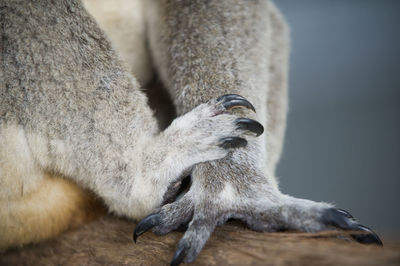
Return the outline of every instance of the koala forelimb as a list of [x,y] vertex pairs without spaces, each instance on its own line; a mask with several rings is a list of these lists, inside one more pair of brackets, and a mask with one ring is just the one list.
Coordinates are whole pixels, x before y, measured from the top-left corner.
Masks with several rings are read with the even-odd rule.
[[[261,133],[262,126],[254,120],[241,118],[230,113],[232,107],[253,108],[247,100],[237,95],[227,95],[200,105],[177,119],[164,132],[159,132],[146,98],[135,79],[125,69],[103,33],[78,1],[61,1],[55,2],[43,0],[38,2],[16,1],[6,1],[1,8],[2,44],[2,81],[0,89],[0,136],[2,140],[0,150],[0,209],[4,217],[0,223],[1,236],[7,235],[14,218],[9,209],[10,203],[40,188],[46,173],[57,173],[92,191],[103,199],[111,212],[132,218],[141,218],[161,205],[168,186],[179,178],[184,170],[192,168],[195,164],[224,157],[233,149],[248,144],[245,140]],[[1,237],[4,242],[11,238]],[[24,191],[21,195],[20,186]]]

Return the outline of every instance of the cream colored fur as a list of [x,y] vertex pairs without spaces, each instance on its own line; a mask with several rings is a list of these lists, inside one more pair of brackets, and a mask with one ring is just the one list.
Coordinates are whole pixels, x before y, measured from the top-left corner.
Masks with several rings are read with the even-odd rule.
[[[45,172],[36,164],[32,157],[32,153],[28,144],[27,138],[22,127],[13,125],[2,129],[0,141],[0,213],[1,220],[0,227],[0,250],[13,246],[21,245],[25,243],[36,242],[56,236],[65,230],[77,227],[95,218],[102,212],[91,194],[70,181],[56,175]],[[31,147],[37,149],[41,147]]]
[[151,65],[150,56],[146,42],[146,29],[144,21],[144,5],[142,0],[83,0],[83,3],[89,12],[93,16],[110,39],[115,48],[119,53],[131,72],[137,79],[142,86],[148,84],[154,76],[154,72]]

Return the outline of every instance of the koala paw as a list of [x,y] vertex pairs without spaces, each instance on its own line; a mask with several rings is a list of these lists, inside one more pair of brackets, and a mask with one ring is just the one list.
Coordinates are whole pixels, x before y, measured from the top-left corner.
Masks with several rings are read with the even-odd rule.
[[262,134],[264,130],[263,126],[257,121],[243,117],[238,117],[230,113],[233,108],[246,108],[255,111],[253,105],[247,100],[241,96],[234,94],[228,94],[198,106],[191,111],[174,120],[170,126],[165,130],[164,134],[167,138],[167,143],[173,143],[176,153],[185,155],[187,159],[197,163],[223,158],[228,154],[229,150],[246,146],[248,142],[247,138],[256,137]]
[[192,262],[197,256],[217,225],[221,225],[231,218],[242,220],[253,230],[264,232],[273,232],[287,230],[293,230],[309,232],[316,232],[324,230],[340,229],[360,232],[349,235],[359,243],[383,245],[377,234],[370,229],[358,223],[348,212],[333,207],[329,204],[294,198],[272,190],[267,190],[260,194],[257,190],[250,196],[246,193],[242,194],[229,185],[229,189],[224,189],[217,195],[200,196],[197,190],[191,189],[180,199],[172,203],[164,205],[159,211],[146,217],[137,224],[132,237],[136,243],[139,236],[151,229],[156,234],[163,235],[187,225],[186,231],[179,243],[170,265],[178,265],[182,262]]

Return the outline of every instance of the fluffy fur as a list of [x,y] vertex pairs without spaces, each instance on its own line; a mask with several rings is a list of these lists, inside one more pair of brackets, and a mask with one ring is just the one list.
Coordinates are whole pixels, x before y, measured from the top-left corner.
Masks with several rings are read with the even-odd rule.
[[[141,218],[161,205],[167,188],[186,170],[201,162],[218,159],[227,155],[230,151],[219,146],[221,138],[244,135],[247,131],[237,130],[234,122],[237,117],[226,113],[222,105],[214,100],[199,106],[184,116],[177,118],[165,131],[158,133],[157,123],[137,82],[125,69],[103,33],[79,2],[73,1],[32,3],[13,1],[6,4],[2,16],[3,42],[3,64],[2,71],[4,78],[1,89],[0,111],[1,159],[1,207],[8,223],[1,222],[3,247],[14,244],[14,232],[9,229],[10,225],[20,223],[32,213],[32,208],[25,206],[27,202],[40,202],[39,210],[43,209],[42,216],[50,228],[59,224],[56,219],[51,219],[56,201],[66,199],[42,200],[48,192],[44,188],[49,181],[48,173],[56,173],[73,180],[81,186],[89,189],[102,198],[112,212],[132,218]],[[39,236],[29,239],[29,233],[20,243],[38,240]],[[15,202],[20,202],[18,216],[8,209],[16,209]],[[37,198],[30,200],[26,197],[34,193]],[[66,227],[61,225],[55,232],[61,231]],[[45,233],[43,239],[50,235]]]
[[[287,107],[287,66],[289,43],[287,25],[274,5],[268,1],[203,1],[157,0],[112,2],[108,1],[85,1],[85,5],[97,21],[87,11],[78,0],[9,1],[1,3],[2,50],[0,94],[0,178],[1,248],[39,241],[56,235],[67,228],[86,221],[85,211],[90,201],[82,190],[63,178],[70,180],[101,198],[112,213],[136,219],[155,211],[161,219],[153,231],[163,234],[189,222],[188,229],[178,245],[186,249],[186,262],[193,261],[216,226],[231,218],[242,219],[253,229],[260,231],[275,231],[285,229],[317,232],[333,225],[322,218],[332,205],[294,198],[280,193],[275,176],[275,168],[281,154]],[[146,85],[156,73],[167,90],[179,115],[165,131],[160,131],[146,97],[137,80]],[[228,93],[236,93],[244,96],[252,102],[258,112],[254,114],[241,109],[230,113],[215,98]],[[175,187],[186,173],[191,173],[192,183],[188,192],[176,202],[161,206],[169,187]],[[259,121],[267,128],[263,137],[255,138],[247,131],[238,129],[234,120],[239,117],[249,117]],[[237,150],[221,148],[219,141],[227,136],[247,138],[248,146]]]

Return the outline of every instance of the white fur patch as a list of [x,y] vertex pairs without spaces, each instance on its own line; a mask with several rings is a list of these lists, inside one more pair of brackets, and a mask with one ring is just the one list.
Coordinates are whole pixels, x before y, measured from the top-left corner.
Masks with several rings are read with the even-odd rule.
[[237,198],[237,194],[233,187],[230,183],[226,183],[223,190],[221,191],[220,196],[220,200],[225,203],[227,204],[230,203],[235,202],[235,201]]

